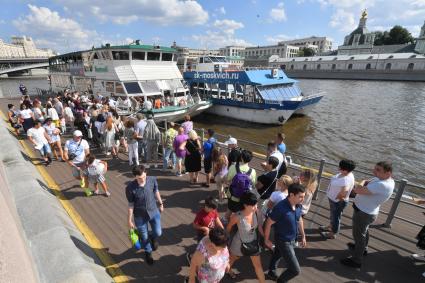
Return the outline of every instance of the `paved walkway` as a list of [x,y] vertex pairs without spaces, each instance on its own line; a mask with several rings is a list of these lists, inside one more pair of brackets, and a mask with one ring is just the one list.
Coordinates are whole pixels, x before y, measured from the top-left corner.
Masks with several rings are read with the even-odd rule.
[[[194,231],[191,224],[198,209],[200,201],[210,194],[217,194],[212,185],[208,190],[198,185],[189,185],[188,176],[177,177],[170,173],[165,173],[157,169],[148,169],[148,175],[157,177],[161,194],[164,200],[165,210],[162,216],[163,236],[159,239],[160,247],[153,255],[156,264],[149,266],[144,262],[144,252],[137,253],[132,249],[127,236],[127,203],[124,190],[126,185],[132,178],[126,155],[120,154],[119,159],[112,159],[101,155],[97,157],[107,160],[109,165],[107,180],[112,195],[108,198],[104,196],[85,197],[77,182],[71,175],[71,171],[67,163],[55,162],[46,169],[59,186],[65,198],[69,200],[73,206],[106,248],[108,253],[132,282],[182,282],[188,271],[184,253],[195,250]],[[360,270],[349,269],[339,264],[339,259],[347,256],[346,243],[351,241],[351,206],[344,211],[342,231],[338,239],[325,241],[318,232],[317,227],[328,222],[328,204],[325,196],[321,193],[318,200],[313,203],[305,224],[308,244],[308,248],[296,250],[303,273],[292,282],[425,282],[421,275],[425,270],[425,264],[413,262],[408,256],[416,251],[414,237],[420,229],[395,219],[391,230],[380,226],[385,220],[385,216],[381,215],[371,230],[369,254],[365,259],[363,266]],[[256,282],[254,272],[249,259],[243,258],[236,263],[234,269],[241,274],[235,282]],[[402,204],[399,210],[400,215],[423,221],[422,211]],[[266,251],[262,256],[264,270],[266,270],[270,254]],[[0,104],[3,112],[9,100],[1,99]],[[388,212],[391,201],[382,208]],[[258,167],[259,159],[253,161],[254,167]],[[29,160],[38,166],[39,160]],[[327,183],[325,179],[322,183],[322,188],[326,187]],[[226,206],[220,206],[220,212],[224,212]],[[283,270],[284,264],[282,260],[279,271]],[[224,283],[236,280],[224,279]],[[88,247],[81,246],[82,251]],[[203,180],[204,174],[199,177]]]

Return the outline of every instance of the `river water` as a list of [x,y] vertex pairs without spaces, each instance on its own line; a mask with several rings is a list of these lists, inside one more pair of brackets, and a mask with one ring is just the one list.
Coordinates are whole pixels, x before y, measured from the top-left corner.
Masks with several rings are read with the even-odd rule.
[[[301,88],[306,94],[323,90],[327,94],[316,107],[306,116],[291,118],[282,126],[269,126],[247,123],[211,115],[201,115],[195,118],[195,128],[213,128],[216,132],[261,144],[265,144],[274,138],[277,132],[285,132],[288,152],[302,154],[336,163],[342,158],[349,158],[355,160],[361,169],[370,170],[377,161],[384,160],[392,160],[394,167],[395,178],[405,178],[410,182],[425,186],[423,171],[425,167],[425,83],[342,80],[314,80],[302,79],[300,83]],[[35,87],[48,88],[48,80],[44,79],[0,79],[0,95],[6,96],[19,94],[18,89],[19,82],[23,82],[31,92]]]
[[286,136],[287,151],[310,156],[336,163],[342,158],[349,158],[355,160],[361,169],[369,171],[378,160],[392,160],[394,167],[395,178],[406,178],[410,182],[425,186],[423,171],[425,166],[425,83],[342,80],[318,80],[302,79],[300,83],[301,88],[306,94],[323,90],[327,94],[316,107],[311,110],[307,116],[291,118],[282,126],[272,126],[249,124],[209,115],[205,117],[195,118],[196,126],[204,128],[212,128],[218,132],[265,145],[269,141],[273,139],[278,132],[284,132]]

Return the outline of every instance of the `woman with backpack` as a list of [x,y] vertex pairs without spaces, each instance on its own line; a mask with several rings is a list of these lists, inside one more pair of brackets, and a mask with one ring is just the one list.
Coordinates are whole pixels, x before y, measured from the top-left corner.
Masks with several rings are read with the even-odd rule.
[[229,219],[231,212],[237,212],[243,209],[243,206],[240,201],[240,198],[243,193],[252,189],[255,188],[256,180],[256,173],[255,169],[249,167],[249,163],[252,159],[252,152],[247,150],[241,150],[241,161],[234,164],[230,166],[228,172],[227,177],[227,181],[229,185],[228,202],[228,209],[225,216],[226,219]]
[[242,256],[250,256],[258,281],[261,283],[265,282],[265,277],[261,263],[260,254],[261,250],[259,240],[259,230],[260,228],[257,210],[257,196],[252,192],[246,190],[239,199],[244,209],[232,215],[226,229],[227,233],[231,233],[233,227],[237,224],[237,231],[232,238],[230,246],[230,263],[229,261],[230,268],[228,274],[233,280],[237,276],[231,268],[234,263]]

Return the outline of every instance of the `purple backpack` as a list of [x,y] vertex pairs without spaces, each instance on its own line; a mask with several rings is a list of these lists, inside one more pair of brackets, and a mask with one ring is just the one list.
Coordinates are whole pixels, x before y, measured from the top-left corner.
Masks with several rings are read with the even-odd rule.
[[244,173],[240,171],[239,166],[237,163],[236,168],[237,174],[234,176],[230,185],[230,191],[232,196],[239,198],[243,195],[244,192],[252,190],[252,184],[250,176],[252,171],[251,167],[248,172]]

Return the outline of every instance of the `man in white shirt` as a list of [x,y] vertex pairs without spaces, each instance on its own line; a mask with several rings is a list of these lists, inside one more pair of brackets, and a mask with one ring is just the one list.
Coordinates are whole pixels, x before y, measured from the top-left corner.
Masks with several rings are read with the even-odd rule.
[[29,140],[40,153],[44,160],[45,161],[45,165],[47,166],[52,162],[51,155],[51,149],[49,145],[52,142],[49,136],[45,130],[41,125],[41,121],[37,120],[34,123],[34,127],[30,128],[27,132],[27,135]]
[[[286,174],[286,165],[285,163],[285,168],[281,168],[283,163],[284,163],[284,157],[282,153],[278,150],[277,145],[275,141],[270,141],[267,145],[267,147],[268,157],[275,157],[278,159],[279,163],[276,169],[278,171],[278,175],[277,178],[280,178],[282,175]],[[262,162],[264,163],[261,163],[262,168],[265,169],[267,165],[267,162]]]
[[[90,153],[89,146],[88,142],[82,138],[83,134],[80,130],[76,130],[73,134],[73,139],[66,141],[64,149],[64,156],[66,161],[72,168],[72,174],[76,179],[80,180],[80,184],[82,188],[86,188],[85,176],[83,176],[82,172],[85,162],[86,156]],[[92,195],[85,190],[87,195]]]
[[320,226],[321,234],[324,238],[329,239],[334,239],[340,230],[340,222],[343,211],[348,204],[349,200],[349,196],[351,191],[354,187],[355,181],[354,176],[352,172],[355,168],[355,164],[353,160],[344,159],[339,162],[339,173],[333,176],[330,181],[327,191],[327,196],[329,201],[330,213],[330,225],[326,227],[324,226]]
[[340,261],[343,265],[355,268],[360,268],[362,263],[362,256],[367,254],[367,248],[369,237],[369,225],[373,223],[376,220],[379,213],[380,205],[387,201],[391,196],[393,192],[395,184],[394,180],[392,177],[392,162],[382,161],[376,164],[373,171],[375,177],[367,181],[363,181],[361,185],[356,186],[353,190],[356,195],[353,206],[354,210],[353,217],[353,236],[355,243],[349,243],[348,248],[354,251],[352,257],[345,258]]

